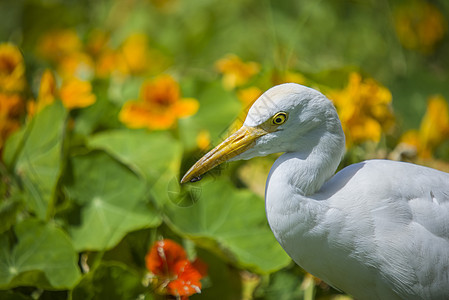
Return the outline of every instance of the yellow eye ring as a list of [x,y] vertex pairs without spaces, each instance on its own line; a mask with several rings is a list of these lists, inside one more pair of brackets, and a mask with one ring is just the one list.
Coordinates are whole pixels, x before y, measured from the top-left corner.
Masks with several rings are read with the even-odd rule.
[[272,125],[281,125],[286,122],[288,118],[288,114],[284,112],[279,112],[273,116],[272,119]]

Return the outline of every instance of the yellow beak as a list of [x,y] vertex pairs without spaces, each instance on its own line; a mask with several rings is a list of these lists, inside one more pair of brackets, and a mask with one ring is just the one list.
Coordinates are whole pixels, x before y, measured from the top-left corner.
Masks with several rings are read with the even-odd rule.
[[190,181],[194,182],[199,180],[203,174],[220,164],[244,152],[253,146],[254,146],[256,139],[266,134],[268,132],[259,127],[242,126],[238,131],[231,135],[224,141],[206,154],[191,167],[184,176],[181,181],[182,184]]

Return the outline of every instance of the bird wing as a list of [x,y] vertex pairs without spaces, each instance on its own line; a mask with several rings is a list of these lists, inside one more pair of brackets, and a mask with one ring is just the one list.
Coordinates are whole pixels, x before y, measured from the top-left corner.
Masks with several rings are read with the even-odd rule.
[[328,220],[330,229],[329,240],[331,244],[333,239],[346,246],[350,256],[367,266],[376,270],[378,285],[389,285],[397,294],[409,299],[417,295],[428,299],[448,296],[449,276],[449,174],[425,167],[406,163],[381,160],[372,160],[350,166],[342,170],[326,183],[316,196],[317,199],[327,199],[330,213],[335,210],[344,214],[344,225],[331,225],[332,220]]

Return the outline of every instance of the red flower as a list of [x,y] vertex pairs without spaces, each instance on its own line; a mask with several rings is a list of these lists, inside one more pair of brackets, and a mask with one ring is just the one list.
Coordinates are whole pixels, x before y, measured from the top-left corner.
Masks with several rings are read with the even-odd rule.
[[147,254],[145,258],[147,268],[152,274],[156,276],[156,284],[158,292],[175,296],[181,297],[185,299],[193,294],[201,292],[201,284],[200,280],[207,274],[206,265],[197,259],[193,263],[187,259],[187,255],[185,251],[180,245],[173,241],[168,239],[164,239],[156,242]]

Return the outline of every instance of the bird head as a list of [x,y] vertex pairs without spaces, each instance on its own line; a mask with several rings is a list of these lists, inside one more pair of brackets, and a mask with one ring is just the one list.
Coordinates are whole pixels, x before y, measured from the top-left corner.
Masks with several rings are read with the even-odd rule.
[[259,156],[263,156],[274,153],[303,151],[308,154],[317,145],[324,134],[335,131],[342,135],[341,125],[332,103],[321,93],[313,89],[295,83],[287,83],[272,87],[259,97],[251,107],[242,127],[205,155],[192,166],[182,178],[181,183],[198,180],[205,172],[226,161],[245,160]]

